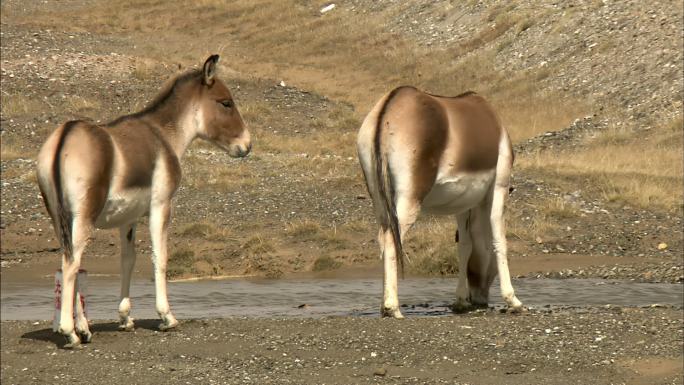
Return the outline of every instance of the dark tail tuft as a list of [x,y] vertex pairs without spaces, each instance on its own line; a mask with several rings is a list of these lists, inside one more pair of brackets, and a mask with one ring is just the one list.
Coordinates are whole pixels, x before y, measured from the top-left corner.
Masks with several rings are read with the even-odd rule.
[[388,226],[392,235],[397,258],[399,263],[402,279],[404,276],[404,256],[401,239],[400,227],[398,221],[395,200],[395,190],[391,170],[387,160],[387,156],[383,153],[381,141],[384,115],[391,100],[401,88],[401,87],[392,91],[388,96],[383,107],[378,116],[373,149],[375,155],[376,177],[380,198],[383,204],[386,217],[385,221],[381,225],[387,229]]
[[65,124],[55,151],[55,156],[52,169],[54,186],[57,197],[57,216],[58,226],[60,230],[61,242],[65,256],[68,260],[72,255],[72,224],[73,218],[71,213],[64,200],[64,195],[62,186],[61,163],[61,154],[66,138],[71,130],[76,125],[77,121],[70,121]]

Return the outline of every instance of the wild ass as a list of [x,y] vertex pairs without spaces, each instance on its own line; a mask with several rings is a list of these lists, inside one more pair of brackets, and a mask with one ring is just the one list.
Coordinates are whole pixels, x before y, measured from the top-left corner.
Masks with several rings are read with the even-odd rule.
[[191,70],[171,79],[153,101],[142,111],[121,117],[102,126],[83,121],[69,121],[52,133],[39,151],[37,168],[39,185],[43,199],[64,252],[62,261],[63,283],[59,332],[68,338],[67,349],[92,339],[86,320],[80,314],[74,331],[73,308],[75,278],[80,265],[83,252],[95,228],[119,228],[121,243],[121,301],[119,307],[120,329],[132,331],[134,324],[130,312],[129,288],[135,257],[135,235],[137,218],[149,214],[156,295],[156,309],[162,321],[159,328],[165,330],[178,324],[169,307],[166,287],[167,243],[173,197],[179,186],[181,175],[180,159],[193,140],[198,137],[211,141],[234,157],[245,157],[251,150],[250,136],[228,88],[216,75],[219,55],[211,55],[200,70]]
[[359,131],[357,148],[366,183],[380,227],[378,239],[384,264],[382,315],[401,318],[397,290],[397,260],[403,272],[402,239],[422,211],[438,214],[455,214],[458,228],[456,239],[459,245],[459,277],[454,310],[466,309],[472,305],[484,305],[488,304],[489,288],[498,271],[500,279],[502,296],[511,310],[519,310],[523,306],[514,293],[509,274],[503,214],[513,159],[513,154],[508,133],[501,125],[494,111],[484,98],[472,92],[453,97],[434,96],[405,85],[397,88],[382,97],[366,117]]

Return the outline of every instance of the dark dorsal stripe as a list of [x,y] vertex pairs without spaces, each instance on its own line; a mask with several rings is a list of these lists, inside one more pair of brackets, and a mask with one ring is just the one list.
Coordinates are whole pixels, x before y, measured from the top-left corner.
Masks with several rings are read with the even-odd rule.
[[143,110],[127,115],[121,116],[106,124],[106,126],[114,126],[126,120],[140,118],[150,113],[152,113],[158,110],[169,101],[174,94],[177,87],[190,80],[196,79],[202,75],[201,70],[192,70],[178,76],[165,87]]
[[464,92],[455,96],[446,96],[433,94],[425,92],[424,93],[430,96],[441,98],[451,99],[460,98],[473,95],[477,95],[477,92],[468,90],[470,91],[468,91]]

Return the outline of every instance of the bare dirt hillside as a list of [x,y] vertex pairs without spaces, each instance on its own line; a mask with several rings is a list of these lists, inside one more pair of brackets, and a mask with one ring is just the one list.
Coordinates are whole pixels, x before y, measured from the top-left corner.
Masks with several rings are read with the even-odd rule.
[[[34,160],[39,145],[60,122],[79,117],[104,122],[142,107],[177,69],[199,65],[209,53],[222,53],[222,76],[228,80],[255,138],[254,155],[239,161],[204,143],[195,143],[184,160],[184,184],[176,199],[172,241],[172,276],[261,275],[276,277],[289,273],[378,264],[374,222],[355,154],[355,136],[359,123],[374,101],[396,85],[409,84],[446,95],[475,90],[493,101],[514,139],[518,155],[508,213],[512,266],[544,260],[567,261],[567,265],[538,265],[542,275],[597,276],[673,282],[682,280],[682,5],[676,2],[457,2],[351,1],[321,15],[322,1],[224,3],[219,1],[173,2],[116,0],[96,3],[72,0],[64,2],[5,1],[2,5],[2,118],[2,268],[47,273],[57,267],[57,246],[35,185]],[[413,274],[435,274],[455,272],[452,218],[423,218],[409,239]],[[116,269],[117,233],[100,231],[85,260],[86,268]],[[140,228],[139,254],[149,254],[147,230]]]

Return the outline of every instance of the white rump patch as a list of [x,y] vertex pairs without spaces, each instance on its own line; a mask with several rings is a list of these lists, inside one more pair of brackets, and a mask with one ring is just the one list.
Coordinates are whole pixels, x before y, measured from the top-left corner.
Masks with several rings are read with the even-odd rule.
[[495,169],[485,171],[462,173],[447,176],[439,175],[434,185],[426,197],[423,201],[423,209],[427,212],[434,214],[458,214],[464,212],[482,202],[488,192],[489,192],[495,176]]
[[137,189],[132,189],[116,192],[110,192],[104,207],[97,219],[95,225],[99,228],[109,228],[118,227],[136,221],[136,219],[148,213],[150,204],[150,188],[139,188]]

